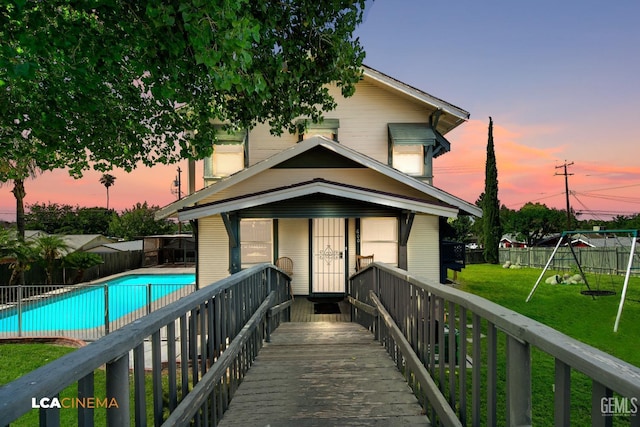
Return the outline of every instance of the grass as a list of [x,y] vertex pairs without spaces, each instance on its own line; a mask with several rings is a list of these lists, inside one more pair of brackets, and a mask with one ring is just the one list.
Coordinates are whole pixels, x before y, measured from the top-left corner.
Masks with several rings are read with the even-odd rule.
[[481,264],[467,266],[458,276],[457,280],[462,290],[478,295],[540,322],[576,339],[613,355],[636,366],[640,366],[640,355],[637,345],[640,334],[640,278],[632,277],[629,283],[627,295],[618,331],[614,333],[613,328],[618,308],[624,278],[620,276],[611,277],[607,276],[599,277],[589,274],[587,278],[592,288],[598,287],[604,290],[616,290],[616,295],[592,298],[581,294],[580,290],[586,290],[585,285],[550,285],[543,282],[545,278],[558,272],[552,271],[547,272],[530,301],[525,302],[542,270],[533,268],[505,269],[498,265]]
[[[603,277],[587,276],[592,288],[614,289],[618,292],[613,296],[592,298],[579,292],[587,287],[578,285],[548,285],[542,281],[530,301],[525,302],[542,270],[530,268],[516,269],[504,269],[498,265],[468,265],[458,276],[457,280],[462,290],[478,295],[527,316],[562,332],[578,340],[611,354],[636,366],[640,365],[640,355],[637,351],[637,343],[640,336],[640,278],[633,278],[630,282],[619,331],[614,334],[613,326],[618,307],[623,277]],[[533,347],[531,352],[532,362],[532,416],[534,426],[553,426],[554,372],[554,358]],[[580,372],[571,371],[571,425],[591,425],[591,380]],[[504,390],[506,365],[504,357],[506,347],[504,334],[498,334],[498,367],[497,378],[499,390]],[[499,391],[497,409],[499,425],[503,425],[506,408],[503,392]],[[629,425],[629,416],[619,416],[612,419],[614,426]],[[483,385],[486,380],[486,370],[483,369]],[[558,272],[553,271],[545,274],[545,278]],[[483,416],[486,416],[486,407],[482,406]]]
[[[46,364],[75,350],[75,348],[46,344],[0,344],[0,385],[8,383]],[[106,374],[102,368],[94,372],[94,397],[103,400],[106,396]],[[20,426],[31,427],[39,424],[39,409],[33,409],[13,422],[11,426]],[[147,425],[154,425],[152,402],[153,397],[152,390],[152,380],[151,375],[147,373],[145,389],[147,408]],[[78,425],[77,409],[64,408],[60,410],[61,425]],[[96,426],[106,425],[106,410],[102,408],[94,408],[94,418]],[[62,391],[59,396],[61,400],[66,397],[73,398],[77,396],[77,385],[73,384]],[[131,382],[131,391],[132,395],[130,405],[132,418],[131,425],[134,425],[133,414],[134,416],[133,382]],[[163,391],[168,389],[168,377],[163,375]]]

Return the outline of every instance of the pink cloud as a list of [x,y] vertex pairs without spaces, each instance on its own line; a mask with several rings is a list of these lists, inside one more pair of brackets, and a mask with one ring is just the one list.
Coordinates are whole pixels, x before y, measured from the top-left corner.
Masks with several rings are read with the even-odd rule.
[[[640,187],[640,167],[607,163],[584,159],[590,151],[588,147],[562,143],[551,144],[551,140],[558,137],[556,133],[564,130],[558,126],[534,127],[509,124],[502,125],[494,123],[494,142],[498,169],[499,197],[501,203],[512,209],[518,209],[527,201],[538,201],[550,207],[566,209],[566,201],[563,168],[556,168],[564,163],[564,158],[574,158],[578,159],[568,169],[569,188],[573,199],[581,198],[583,204],[591,210],[618,212],[640,212],[640,200],[631,194]],[[475,202],[484,189],[484,183],[488,121],[471,120],[448,136],[452,146],[451,152],[434,161],[434,185],[470,202]],[[598,198],[598,191],[590,191],[599,188],[612,196],[608,199]],[[532,145],[531,141],[544,140],[547,146]],[[627,153],[625,157],[637,158],[639,153]],[[571,208],[585,210],[585,206],[575,206]]]

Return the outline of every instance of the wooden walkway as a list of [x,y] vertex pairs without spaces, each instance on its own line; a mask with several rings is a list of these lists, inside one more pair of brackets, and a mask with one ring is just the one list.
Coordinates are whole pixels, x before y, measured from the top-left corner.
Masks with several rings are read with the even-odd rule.
[[338,322],[294,322],[281,324],[272,336],[272,342],[265,345],[240,385],[220,423],[220,427],[249,426],[424,426],[430,425],[415,397],[388,354],[366,329],[356,323]]
[[315,314],[314,309],[314,303],[305,296],[299,296],[294,299],[291,309],[291,322],[350,322],[350,306],[345,300],[338,303],[340,313],[326,314]]

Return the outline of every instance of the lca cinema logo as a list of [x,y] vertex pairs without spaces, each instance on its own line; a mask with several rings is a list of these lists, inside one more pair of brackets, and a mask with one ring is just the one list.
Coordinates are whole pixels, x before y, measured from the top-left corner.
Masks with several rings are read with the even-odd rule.
[[118,402],[114,397],[101,399],[96,397],[76,398],[64,398],[60,399],[56,397],[51,398],[47,397],[37,398],[33,397],[31,400],[32,409],[50,409],[55,408],[59,409],[68,408],[86,408],[90,409],[101,408],[119,408]]
[[636,397],[627,398],[613,397],[605,397],[601,399],[601,411],[604,416],[638,416],[640,405],[640,400]]

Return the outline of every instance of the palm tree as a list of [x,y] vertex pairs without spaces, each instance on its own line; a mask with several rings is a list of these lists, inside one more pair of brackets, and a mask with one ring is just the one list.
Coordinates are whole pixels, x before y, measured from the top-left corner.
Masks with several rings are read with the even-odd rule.
[[34,248],[39,259],[44,265],[46,273],[46,284],[51,285],[53,282],[53,273],[55,269],[56,260],[61,259],[65,255],[69,248],[69,247],[62,237],[54,235],[45,235],[36,239]]
[[104,185],[106,189],[107,195],[107,200],[106,205],[107,211],[109,208],[109,187],[113,185],[115,181],[116,177],[110,174],[103,174],[101,178],[100,179],[100,183]]

